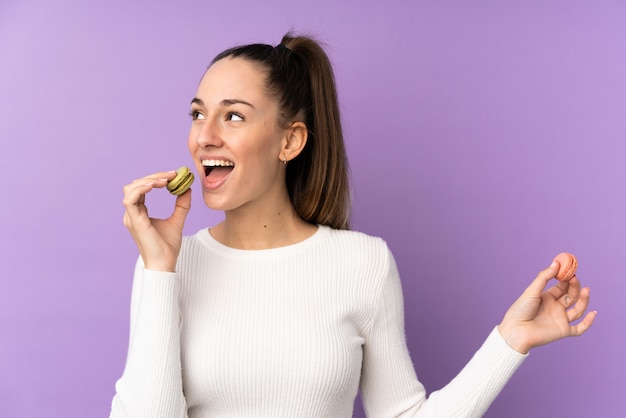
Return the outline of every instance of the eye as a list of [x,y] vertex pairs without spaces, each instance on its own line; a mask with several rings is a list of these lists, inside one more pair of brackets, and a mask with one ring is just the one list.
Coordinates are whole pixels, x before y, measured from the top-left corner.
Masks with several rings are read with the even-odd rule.
[[240,114],[235,112],[229,112],[228,114],[227,112],[226,119],[227,121],[238,122],[244,121],[244,117]]
[[201,120],[205,119],[205,117],[202,113],[197,110],[192,110],[189,112],[189,116],[190,116],[192,120]]

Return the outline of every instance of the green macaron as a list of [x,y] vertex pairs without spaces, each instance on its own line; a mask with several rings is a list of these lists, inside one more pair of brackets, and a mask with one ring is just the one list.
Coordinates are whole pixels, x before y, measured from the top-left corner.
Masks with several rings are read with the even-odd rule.
[[194,180],[194,175],[188,167],[184,167],[184,166],[176,170],[176,177],[167,183],[166,187],[168,191],[172,194],[177,196],[181,195],[187,191],[190,187]]

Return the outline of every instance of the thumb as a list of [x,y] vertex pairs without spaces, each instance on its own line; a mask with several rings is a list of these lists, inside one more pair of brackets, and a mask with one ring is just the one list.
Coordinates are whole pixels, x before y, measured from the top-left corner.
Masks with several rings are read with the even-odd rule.
[[183,226],[191,207],[191,189],[181,195],[177,196],[173,212],[169,219],[181,227]]
[[553,261],[548,267],[538,273],[536,277],[527,288],[524,292],[524,296],[535,297],[540,297],[547,284],[551,279],[555,277],[559,269],[559,265],[557,261]]

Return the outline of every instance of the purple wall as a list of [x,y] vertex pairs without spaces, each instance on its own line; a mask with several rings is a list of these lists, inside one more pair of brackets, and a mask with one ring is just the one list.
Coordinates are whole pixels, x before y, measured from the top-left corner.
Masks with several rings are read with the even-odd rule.
[[[0,295],[0,417],[107,417],[115,382],[123,368],[127,344],[129,291],[136,250],[122,223],[122,186],[137,176],[190,163],[186,148],[188,103],[211,56],[226,47],[249,41],[277,42],[288,28],[314,32],[327,42],[336,67],[354,181],[354,228],[386,238],[396,256],[405,288],[408,341],[419,376],[430,391],[442,386],[461,368],[527,283],[560,251],[574,252],[580,260],[579,277],[592,288],[592,304],[600,315],[587,336],[535,349],[486,415],[490,417],[615,417],[623,415],[625,322],[623,273],[626,202],[626,2],[538,1],[518,5],[497,1],[381,1],[375,6],[354,0],[198,2],[102,1],[90,5],[80,0],[4,0],[0,5],[0,166],[4,186],[0,208],[2,285]],[[189,234],[222,218],[196,201],[185,230]],[[166,215],[172,201],[165,193],[149,197],[153,216]]]

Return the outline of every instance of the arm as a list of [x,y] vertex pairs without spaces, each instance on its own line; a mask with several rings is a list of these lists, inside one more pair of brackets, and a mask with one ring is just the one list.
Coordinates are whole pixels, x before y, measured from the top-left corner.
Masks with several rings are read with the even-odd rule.
[[401,284],[393,256],[388,252],[388,270],[380,291],[376,314],[365,335],[362,383],[362,396],[365,408],[369,417],[478,417],[482,416],[525,357],[508,346],[496,329],[491,333],[485,342],[466,366],[450,383],[440,390],[432,393],[427,400],[423,385],[417,379],[405,342],[403,302]]
[[161,172],[136,180],[124,187],[124,223],[138,247],[141,257],[136,265],[131,302],[131,322],[128,355],[124,373],[117,383],[110,416],[114,418],[171,418],[186,417],[186,407],[182,389],[180,350],[178,291],[178,278],[174,272],[182,240],[182,228],[191,204],[191,191],[177,197],[173,214],[167,219],[150,219],[145,202],[146,194],[155,189],[162,188],[175,176],[175,172]]
[[123,374],[116,384],[116,394],[112,401],[111,418],[154,418],[158,417],[169,418],[187,417],[185,400],[183,394],[180,355],[178,292],[178,280],[175,273],[153,271],[145,269],[139,259],[136,267],[131,302],[131,322],[128,355],[125,369]]

